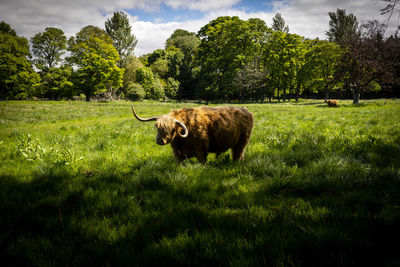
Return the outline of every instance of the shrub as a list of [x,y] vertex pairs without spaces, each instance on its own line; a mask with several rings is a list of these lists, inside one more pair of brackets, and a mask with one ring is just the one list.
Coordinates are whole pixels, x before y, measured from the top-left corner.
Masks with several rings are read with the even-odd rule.
[[159,79],[155,79],[153,82],[151,89],[151,97],[149,98],[158,99],[163,98],[165,95],[164,89],[162,85],[161,84]]
[[148,67],[144,67],[142,68],[138,68],[136,71],[136,80],[143,88],[145,92],[145,97],[149,99],[158,99],[164,97],[164,89],[160,83],[159,79],[154,77],[153,73],[152,73],[151,69],[147,68]]
[[144,89],[140,84],[136,83],[131,83],[127,86],[126,90],[126,94],[125,95],[126,99],[133,100],[140,100],[144,98],[146,94]]
[[167,79],[165,89],[165,95],[169,98],[175,98],[180,85],[180,82],[170,77],[170,78]]

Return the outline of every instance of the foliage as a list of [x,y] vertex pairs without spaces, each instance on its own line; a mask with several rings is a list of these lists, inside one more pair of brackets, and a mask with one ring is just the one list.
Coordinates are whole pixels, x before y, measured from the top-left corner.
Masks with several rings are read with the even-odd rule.
[[7,24],[2,23],[3,30],[12,34],[4,33],[0,33],[0,98],[27,98],[35,95],[38,86],[40,82],[40,78],[34,71],[31,64],[27,59],[30,55],[28,42],[25,38],[16,36],[11,28],[7,27]]
[[175,30],[166,41],[165,49],[158,49],[137,59],[133,54],[137,41],[131,30],[127,14],[117,11],[105,23],[106,31],[91,25],[85,27],[68,40],[68,67],[54,68],[60,65],[65,46],[65,37],[61,29],[47,27],[45,32],[36,34],[32,39],[32,50],[38,73],[32,68],[27,40],[19,38],[7,23],[1,22],[1,52],[0,97],[22,99],[34,97],[55,99],[70,98],[85,94],[87,99],[107,96],[111,99],[127,94],[127,87],[133,83],[140,84],[146,93],[146,98],[157,99],[164,97],[179,99],[190,99],[220,101],[249,101],[260,102],[276,99],[283,101],[308,97],[328,98],[333,97],[347,98],[353,95],[354,103],[358,103],[360,97],[398,97],[400,92],[399,55],[400,40],[397,35],[386,38],[384,34],[386,27],[374,20],[359,26],[357,18],[341,9],[329,13],[330,20],[329,29],[326,33],[328,40],[310,40],[298,35],[288,33],[289,29],[281,15],[277,13],[272,20],[271,29],[263,20],[256,18],[242,20],[237,17],[219,17],[204,25],[197,34],[180,29]]
[[[195,35],[197,34],[181,29],[177,29],[166,41],[166,49],[173,47],[178,48],[183,54],[183,60],[180,64],[179,72],[179,76],[175,75],[173,78],[179,81],[180,85],[177,95],[180,98],[188,98],[193,99],[195,91],[194,90],[196,82],[195,74],[196,70],[194,62],[197,55],[198,48],[200,44],[200,38]],[[178,55],[177,59],[180,60]]]
[[125,89],[130,83],[135,82],[136,82],[136,70],[139,68],[144,67],[144,66],[138,58],[134,57],[130,57],[127,62],[125,69],[123,81],[124,87]]
[[[201,78],[209,89],[203,88],[205,90],[203,95],[207,98],[211,97],[219,99],[229,99],[233,97],[235,93],[231,91],[232,86],[232,82],[236,74],[237,69],[241,68],[252,51],[253,43],[250,37],[253,33],[249,29],[250,22],[241,21],[238,17],[219,17],[201,28],[198,34],[201,39],[201,43],[198,50],[198,55],[197,59],[201,69]],[[216,92],[209,94],[210,90]]]
[[277,13],[273,19],[272,28],[275,31],[280,31],[286,33],[290,32],[289,31],[289,27],[288,25],[284,25],[286,24],[284,19],[282,17],[280,13]]
[[357,38],[359,35],[359,26],[358,21],[355,15],[351,14],[346,14],[346,10],[338,8],[336,12],[329,12],[330,21],[329,22],[329,29],[326,33],[329,41],[332,41],[337,43],[341,43],[349,39]]
[[267,74],[259,69],[250,64],[251,65],[246,65],[241,68],[236,74],[233,81],[233,85],[237,92],[239,99],[249,99],[255,101],[263,101],[266,96],[272,96],[265,91],[266,86],[266,78]]
[[164,88],[165,94],[168,98],[175,99],[180,85],[179,81],[178,81],[173,78],[169,77],[166,81],[166,84]]
[[60,150],[51,147],[47,149],[43,147],[39,144],[39,141],[32,137],[32,135],[28,133],[26,136],[19,137],[17,145],[17,150],[20,155],[26,160],[30,162],[47,161],[55,164],[56,165],[67,165],[76,164],[78,161],[83,159],[83,157],[77,158],[75,157],[69,148],[64,148]]
[[136,69],[136,82],[140,84],[143,88],[145,90],[145,94],[146,98],[151,99],[159,99],[163,97],[164,97],[164,90],[158,79],[159,78],[155,78],[150,68],[145,67],[141,67],[141,68]]
[[37,95],[45,98],[52,99],[66,98],[71,99],[74,95],[74,85],[71,81],[71,78],[73,71],[72,67],[66,65],[58,68],[51,68],[41,72],[41,80],[42,82],[40,87],[42,91],[41,95]]
[[341,44],[345,49],[341,59],[341,64],[338,66],[337,71],[341,79],[343,79],[346,89],[352,91],[353,95],[353,103],[358,103],[361,94],[370,91],[376,91],[380,86],[375,84],[380,80],[389,80],[393,77],[387,73],[392,73],[395,71],[391,70],[392,57],[399,53],[393,51],[394,48],[389,41],[383,41],[383,29],[376,20],[361,26],[360,36],[356,38],[348,39]]
[[114,12],[113,16],[105,22],[105,29],[113,41],[113,43],[119,55],[120,59],[118,66],[121,67],[125,67],[130,56],[133,56],[133,53],[138,41],[135,36],[131,32],[131,25],[129,24],[129,20],[127,16],[124,12],[118,11],[120,12]]
[[[75,101],[20,101],[0,102],[0,158],[2,162],[0,166],[1,259],[22,266],[81,265],[93,266],[112,265],[165,266],[201,265],[276,266],[359,266],[400,265],[399,203],[400,195],[400,104],[398,100],[366,101],[362,104],[352,105],[351,101],[341,101],[338,109],[327,108],[323,101],[305,101],[300,99],[298,103],[245,104],[255,117],[255,126],[243,163],[231,163],[229,152],[212,158],[204,166],[193,159],[181,165],[175,164],[170,146],[155,146],[153,123],[141,123],[134,119],[128,102],[90,103]],[[160,115],[177,108],[199,106],[193,103],[143,101],[134,103],[137,111],[144,117]],[[41,159],[28,160],[18,150],[37,146],[47,151],[36,149]]]
[[132,100],[140,100],[145,98],[146,94],[145,90],[144,89],[140,84],[132,82],[126,87],[126,91],[125,95],[127,99]]
[[119,68],[117,64],[119,57],[117,52],[113,45],[111,40],[106,33],[99,29],[89,26],[87,26],[78,33],[75,38],[73,36],[69,41],[69,50],[71,54],[68,61],[72,63],[78,68],[74,75],[79,82],[78,86],[80,87],[86,96],[88,102],[92,96],[102,92],[109,91],[113,88],[122,86],[123,69]]
[[335,72],[339,63],[341,54],[343,49],[337,44],[333,42],[325,41],[318,41],[313,44],[309,50],[305,55],[305,60],[306,62],[302,70],[301,74],[304,81],[310,88],[315,88],[316,92],[317,91],[323,92],[325,99],[329,99],[329,94],[332,90],[337,88],[337,86],[340,82],[339,78],[335,76]]
[[72,36],[68,41],[68,43],[69,47],[73,46],[77,44],[82,43],[89,41],[90,38],[95,37],[99,39],[108,44],[113,44],[113,41],[109,35],[104,30],[92,25],[89,25],[84,27],[75,35],[77,36]]
[[182,52],[174,46],[171,46],[166,49],[158,49],[148,55],[147,60],[147,66],[151,68],[153,72],[161,78],[166,79],[169,77],[173,78],[178,79],[180,75],[180,71],[183,61],[184,56]]
[[150,67],[153,73],[153,74],[157,74],[160,77],[165,79],[166,78],[169,76],[168,60],[165,58],[158,58],[156,61],[151,64],[151,67]]
[[46,150],[38,144],[36,140],[33,140],[32,136],[29,134],[25,135],[27,136],[23,136],[19,137],[17,145],[17,150],[20,155],[25,159],[29,161],[32,161],[43,160],[42,155]]
[[12,29],[10,25],[3,21],[1,21],[0,24],[0,34],[7,34],[12,36],[16,36],[16,34],[15,30]]
[[43,70],[47,69],[55,68],[62,59],[61,56],[63,55],[66,48],[66,43],[67,41],[63,31],[60,29],[51,27],[47,27],[43,33],[39,33],[31,38],[32,48],[32,52],[36,59],[34,60],[36,67]]

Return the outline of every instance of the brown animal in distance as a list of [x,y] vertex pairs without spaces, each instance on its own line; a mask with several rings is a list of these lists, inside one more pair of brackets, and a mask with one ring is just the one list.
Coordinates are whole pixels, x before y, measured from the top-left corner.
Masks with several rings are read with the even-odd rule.
[[325,103],[329,104],[328,105],[328,107],[338,107],[339,105],[338,106],[338,101],[336,100],[326,100],[325,98]]
[[185,108],[173,110],[169,114],[148,118],[142,118],[137,115],[132,104],[132,109],[134,116],[141,122],[156,121],[155,126],[157,130],[156,143],[160,145],[165,145],[170,143],[175,157],[178,162],[194,157],[196,157],[199,162],[206,163],[208,153],[216,153],[218,155],[231,148],[233,161],[240,161],[244,159],[245,150],[250,138],[254,122],[253,114],[245,108],[229,107],[207,107]]

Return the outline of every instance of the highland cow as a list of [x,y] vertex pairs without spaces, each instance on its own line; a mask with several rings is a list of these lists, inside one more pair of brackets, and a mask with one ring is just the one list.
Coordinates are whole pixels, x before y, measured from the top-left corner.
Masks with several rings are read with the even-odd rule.
[[172,110],[169,114],[148,118],[142,118],[137,115],[132,104],[132,110],[134,115],[138,120],[143,122],[150,121],[156,121],[155,126],[157,130],[156,143],[162,145],[171,144],[175,157],[178,162],[194,157],[196,157],[199,162],[206,163],[208,153],[216,153],[218,155],[230,149],[231,149],[233,161],[240,161],[244,159],[245,150],[250,138],[254,122],[253,114],[245,108],[229,107],[207,107],[185,108],[177,110]]
[[338,107],[338,101],[336,100],[326,100],[325,98],[325,103],[327,103],[329,107]]

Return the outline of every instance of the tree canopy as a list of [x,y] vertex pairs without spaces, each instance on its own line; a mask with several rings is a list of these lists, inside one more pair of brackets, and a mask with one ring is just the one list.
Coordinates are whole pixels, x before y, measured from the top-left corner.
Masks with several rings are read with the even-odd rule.
[[138,42],[134,34],[132,34],[132,28],[129,22],[127,15],[123,12],[119,11],[120,12],[114,12],[113,16],[105,22],[105,29],[106,31],[113,41],[114,47],[116,48],[120,58],[119,67],[124,67],[126,64],[129,56],[133,55],[134,50]]
[[61,29],[49,27],[31,38],[31,57],[28,40],[18,35],[5,21],[0,23],[0,73],[1,98],[21,98],[38,97],[51,99],[85,97],[87,101],[94,97],[137,99],[147,98],[197,99],[209,101],[263,101],[275,99],[279,101],[297,100],[301,97],[353,97],[356,104],[361,96],[400,96],[400,41],[397,36],[385,37],[386,26],[376,21],[369,21],[361,26],[356,16],[339,8],[334,12],[329,12],[329,28],[326,32],[327,40],[309,39],[290,32],[281,14],[277,13],[267,27],[266,21],[256,18],[244,20],[236,16],[224,16],[211,20],[196,33],[177,28],[165,41],[165,47],[136,58],[134,52],[137,41],[125,12],[115,12],[105,23],[105,30],[89,24],[67,40]]
[[28,41],[26,38],[17,36],[14,30],[7,24],[2,22],[1,24],[0,43],[0,96],[2,99],[9,98],[16,98],[18,99],[31,97],[36,94],[36,90],[40,83],[40,79],[39,75],[35,73],[29,60],[30,54]]
[[67,40],[62,30],[57,28],[49,27],[45,29],[45,32],[37,34],[31,38],[32,48],[32,54],[36,57],[34,61],[36,65],[39,69],[47,68],[49,69],[56,66],[62,60],[62,56],[66,48],[66,44]]
[[330,21],[329,22],[329,29],[326,33],[328,40],[333,42],[340,43],[345,41],[349,39],[357,38],[359,35],[359,24],[357,19],[355,15],[346,13],[346,10],[338,8],[336,12],[329,12]]
[[118,52],[112,44],[111,38],[102,30],[91,26],[89,26],[82,29],[75,37],[71,37],[68,48],[71,54],[68,61],[77,67],[75,77],[79,78],[79,85],[86,96],[86,100],[89,101],[91,97],[102,92],[110,91],[114,87],[118,87],[122,86],[123,70],[116,65],[119,59]]

